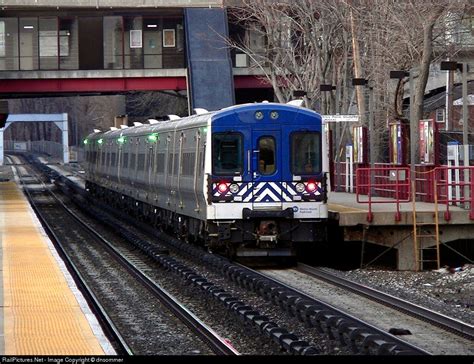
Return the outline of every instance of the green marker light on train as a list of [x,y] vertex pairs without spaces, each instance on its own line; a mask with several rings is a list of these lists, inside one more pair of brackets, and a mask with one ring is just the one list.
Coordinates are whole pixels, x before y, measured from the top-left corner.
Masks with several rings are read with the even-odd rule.
[[154,133],[148,136],[148,141],[151,142],[155,142],[159,139],[158,134]]

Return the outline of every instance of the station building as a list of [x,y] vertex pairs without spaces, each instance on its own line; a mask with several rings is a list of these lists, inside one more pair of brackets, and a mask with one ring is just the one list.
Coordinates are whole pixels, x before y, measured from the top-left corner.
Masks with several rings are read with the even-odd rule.
[[143,0],[135,2],[128,0],[3,0],[1,4],[0,25],[0,97],[29,94],[106,93],[126,92],[132,90],[165,90],[186,91],[190,97],[190,108],[200,107],[210,109],[218,109],[235,103],[272,97],[270,86],[261,81],[255,71],[250,69],[245,55],[238,55],[229,49],[226,40],[235,33],[246,32],[232,25],[230,34],[226,8],[228,2],[221,0],[208,1],[200,0]]

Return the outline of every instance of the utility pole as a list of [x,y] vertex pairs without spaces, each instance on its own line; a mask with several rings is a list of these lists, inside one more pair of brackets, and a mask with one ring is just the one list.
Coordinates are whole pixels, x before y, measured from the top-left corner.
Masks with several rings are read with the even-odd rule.
[[[467,70],[468,66],[466,62],[461,64],[462,68],[462,98],[463,136],[464,162],[464,167],[468,167],[469,167],[470,163],[469,156],[469,124],[468,103],[467,80]],[[465,208],[467,208],[467,201],[469,201],[469,170],[466,168],[464,170],[464,194]],[[471,190],[471,195],[473,192]]]
[[[350,13],[351,30],[352,40],[353,55],[354,73],[354,77],[357,79],[361,79],[362,69],[360,58],[360,55],[358,38],[357,33],[356,25],[351,6]],[[363,91],[356,87],[357,100],[357,104],[359,112],[359,115],[362,121],[366,116],[366,105]]]
[[409,73],[409,83],[410,105],[410,151],[410,172],[412,184],[412,188],[416,188],[415,183],[416,180],[415,175],[416,171],[415,167],[416,163],[416,147],[418,142],[417,135],[417,128],[418,130],[417,120],[415,120],[415,99],[414,76],[414,72],[412,68]]

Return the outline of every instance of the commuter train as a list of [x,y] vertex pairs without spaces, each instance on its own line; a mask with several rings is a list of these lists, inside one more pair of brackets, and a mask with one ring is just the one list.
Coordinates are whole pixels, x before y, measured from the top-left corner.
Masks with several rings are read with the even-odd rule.
[[213,251],[224,253],[233,258],[259,256],[294,256],[298,246],[315,244],[326,240],[327,202],[327,157],[323,123],[320,115],[308,109],[291,105],[264,102],[234,106],[212,112],[201,110],[198,114],[181,118],[173,116],[167,121],[148,120],[149,124],[134,123],[133,127],[112,128],[105,132],[96,130],[84,140],[86,155],[86,189],[93,197],[101,199],[110,205],[136,216],[161,229],[171,232],[182,239],[200,242]]

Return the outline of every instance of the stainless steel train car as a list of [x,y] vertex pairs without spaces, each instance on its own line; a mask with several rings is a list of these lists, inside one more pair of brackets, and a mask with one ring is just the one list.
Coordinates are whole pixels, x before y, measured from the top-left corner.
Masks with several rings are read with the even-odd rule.
[[124,210],[164,230],[170,231],[182,239],[200,242],[213,251],[221,251],[233,257],[252,256],[293,256],[299,245],[315,244],[326,239],[327,201],[327,157],[322,117],[313,111],[296,106],[272,103],[255,103],[230,107],[217,111],[198,114],[174,120],[164,121],[101,132],[94,132],[85,139],[86,159],[86,189],[92,195],[119,209]]

